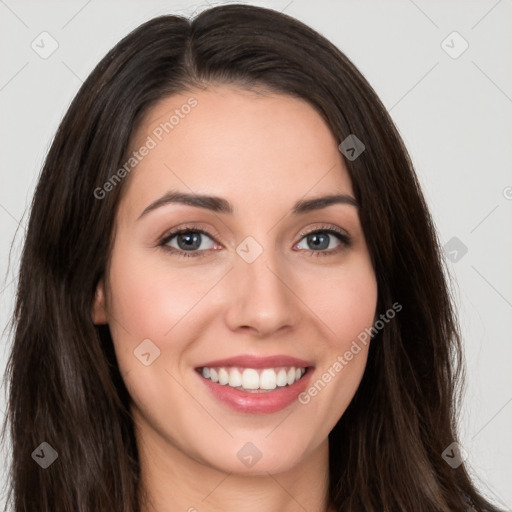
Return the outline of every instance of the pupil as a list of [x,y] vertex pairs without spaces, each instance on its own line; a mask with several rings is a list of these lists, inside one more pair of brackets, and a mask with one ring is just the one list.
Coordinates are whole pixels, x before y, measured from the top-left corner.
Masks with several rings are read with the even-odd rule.
[[313,234],[308,236],[308,243],[309,243],[317,249],[327,249],[329,244],[329,242],[328,237],[324,234]]
[[200,246],[200,233],[192,233],[190,234],[180,234],[178,237],[178,244],[180,248],[185,250],[196,249]]

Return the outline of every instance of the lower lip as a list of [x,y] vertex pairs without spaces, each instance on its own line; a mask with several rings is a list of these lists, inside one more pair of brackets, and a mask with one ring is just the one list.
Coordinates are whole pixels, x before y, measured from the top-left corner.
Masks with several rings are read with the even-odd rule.
[[281,410],[298,400],[298,395],[306,389],[311,378],[313,368],[309,367],[301,379],[293,384],[280,387],[264,392],[246,392],[238,390],[227,385],[222,385],[205,378],[197,372],[198,376],[212,393],[214,397],[234,410],[240,412],[258,414],[270,414]]

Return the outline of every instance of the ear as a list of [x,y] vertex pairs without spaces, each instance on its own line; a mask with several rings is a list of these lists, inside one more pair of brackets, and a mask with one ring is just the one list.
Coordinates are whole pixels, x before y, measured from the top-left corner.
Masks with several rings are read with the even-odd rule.
[[105,301],[104,282],[101,278],[98,284],[96,290],[92,313],[93,322],[97,325],[104,324],[108,324],[108,318]]

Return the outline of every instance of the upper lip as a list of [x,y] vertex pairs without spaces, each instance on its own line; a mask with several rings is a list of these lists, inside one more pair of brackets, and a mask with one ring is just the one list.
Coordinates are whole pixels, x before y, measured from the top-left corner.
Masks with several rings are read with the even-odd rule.
[[252,355],[240,355],[238,356],[206,362],[197,366],[197,368],[210,367],[230,367],[228,366],[260,369],[286,366],[300,368],[313,366],[312,362],[297,358],[285,355],[277,355],[264,357],[260,357]]

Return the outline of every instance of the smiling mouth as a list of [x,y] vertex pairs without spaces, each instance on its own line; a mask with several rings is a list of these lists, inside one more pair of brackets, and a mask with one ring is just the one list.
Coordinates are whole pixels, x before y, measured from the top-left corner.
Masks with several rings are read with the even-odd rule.
[[250,393],[263,393],[273,391],[290,386],[302,379],[310,367],[303,367],[285,366],[273,368],[255,369],[256,368],[227,367],[201,367],[196,370],[202,377],[215,383]]

